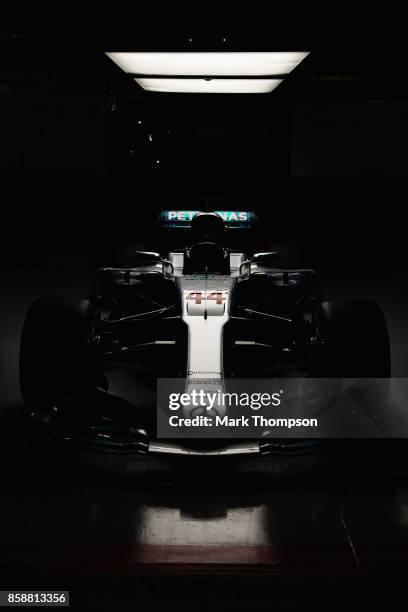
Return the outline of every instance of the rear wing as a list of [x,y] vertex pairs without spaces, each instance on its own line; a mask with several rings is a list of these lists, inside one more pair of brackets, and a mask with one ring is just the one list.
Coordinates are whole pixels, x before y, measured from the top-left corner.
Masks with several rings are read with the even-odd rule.
[[[163,210],[160,214],[160,222],[162,227],[172,229],[187,228],[191,227],[191,222],[194,216],[203,211],[181,210]],[[211,211],[221,216],[227,228],[248,229],[254,226],[257,217],[253,211],[227,211]]]

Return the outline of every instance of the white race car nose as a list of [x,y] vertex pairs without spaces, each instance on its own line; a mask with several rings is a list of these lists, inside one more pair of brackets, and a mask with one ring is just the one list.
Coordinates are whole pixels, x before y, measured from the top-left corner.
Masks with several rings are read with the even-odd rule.
[[188,327],[188,361],[187,374],[189,379],[221,379],[223,375],[223,328],[229,317],[229,297],[233,282],[230,276],[214,275],[210,281],[205,274],[201,278],[193,277],[183,277],[179,279],[183,302],[183,319]]

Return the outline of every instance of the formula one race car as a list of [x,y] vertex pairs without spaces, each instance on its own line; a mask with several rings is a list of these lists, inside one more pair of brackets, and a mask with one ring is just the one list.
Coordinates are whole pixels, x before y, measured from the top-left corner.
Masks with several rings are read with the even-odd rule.
[[[278,252],[236,252],[228,248],[228,225],[247,222],[249,213],[193,213],[188,219],[184,213],[173,212],[166,215],[166,223],[189,222],[187,247],[162,255],[158,252],[133,252],[126,261],[99,268],[89,299],[76,303],[61,298],[41,298],[29,308],[23,328],[20,357],[21,390],[30,414],[45,423],[60,437],[102,452],[140,455],[167,454],[271,454],[285,445],[273,442],[207,440],[195,445],[189,440],[168,441],[157,439],[155,425],[155,383],[158,377],[218,380],[234,378],[315,377],[386,378],[390,376],[390,351],[386,322],[379,307],[370,300],[322,301],[316,273],[313,269],[284,269],[277,266]],[[299,449],[300,441],[287,440],[287,449]]]

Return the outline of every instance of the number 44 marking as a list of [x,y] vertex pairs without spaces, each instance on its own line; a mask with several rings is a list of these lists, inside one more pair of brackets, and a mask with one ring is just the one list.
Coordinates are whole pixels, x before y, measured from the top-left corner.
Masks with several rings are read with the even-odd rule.
[[216,304],[221,305],[225,299],[222,291],[213,291],[209,292],[197,291],[193,291],[188,293],[185,297],[186,300],[193,301],[200,306],[203,300],[210,301],[212,300],[216,302]]

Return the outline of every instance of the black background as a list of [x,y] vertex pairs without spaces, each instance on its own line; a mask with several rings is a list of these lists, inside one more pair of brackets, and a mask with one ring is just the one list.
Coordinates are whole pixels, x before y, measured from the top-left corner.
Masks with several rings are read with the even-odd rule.
[[[391,337],[394,376],[406,376],[408,334],[406,264],[406,211],[408,107],[406,20],[388,4],[375,16],[373,7],[332,3],[315,11],[292,3],[285,16],[273,5],[262,15],[255,6],[245,6],[244,27],[233,24],[236,6],[225,21],[210,5],[196,4],[196,21],[182,23],[175,14],[166,15],[158,5],[154,16],[114,6],[97,6],[91,17],[69,5],[58,5],[52,12],[32,18],[23,7],[17,20],[0,23],[0,341],[0,376],[3,443],[0,458],[8,469],[0,519],[1,537],[18,562],[0,561],[13,578],[16,566],[32,569],[27,560],[64,534],[68,542],[134,542],[133,516],[146,495],[103,483],[96,490],[78,489],[78,473],[63,476],[50,472],[49,456],[29,470],[31,450],[39,452],[31,433],[22,438],[17,417],[21,404],[18,387],[18,348],[22,322],[29,304],[40,295],[54,293],[85,296],[94,266],[104,258],[109,242],[127,241],[156,251],[163,244],[156,217],[161,208],[195,209],[198,202],[218,205],[223,197],[229,208],[256,209],[260,220],[255,232],[239,236],[258,250],[279,248],[284,264],[314,265],[321,271],[323,288],[329,296],[373,298],[384,308]],[[390,478],[378,482],[379,465],[365,471],[375,479],[370,491],[360,490],[361,481],[351,493],[348,482],[326,482],[324,492],[305,484],[304,490],[270,488],[258,497],[272,509],[270,531],[297,550],[303,538],[306,548],[349,539],[337,517],[345,515],[356,548],[367,552],[366,567],[380,573],[384,602],[390,597],[381,572],[392,572],[406,556],[406,490]],[[104,50],[311,50],[309,57],[276,91],[262,96],[210,96],[147,94],[105,57]],[[189,485],[182,491],[163,487],[151,507],[192,506],[199,517],[210,520],[220,501],[212,481],[192,496]],[[248,593],[248,608],[256,600],[260,610],[271,597],[268,575],[261,589]],[[322,608],[335,603],[329,581],[317,599]],[[176,585],[173,606],[188,602],[183,581]],[[247,495],[239,482],[230,506],[241,508]],[[306,589],[299,588],[291,605],[302,604]],[[398,468],[406,473],[406,451],[402,446]],[[309,587],[308,603],[316,605],[317,590]],[[315,497],[326,518],[313,514]],[[372,579],[368,584],[370,598],[377,599]],[[100,521],[93,516],[94,500],[100,509]],[[366,605],[367,590],[362,582],[361,601]],[[139,601],[133,581],[129,588],[135,601]],[[364,462],[365,450],[361,448],[359,464]],[[232,605],[230,591],[223,600]],[[224,496],[225,480],[219,485]]]

